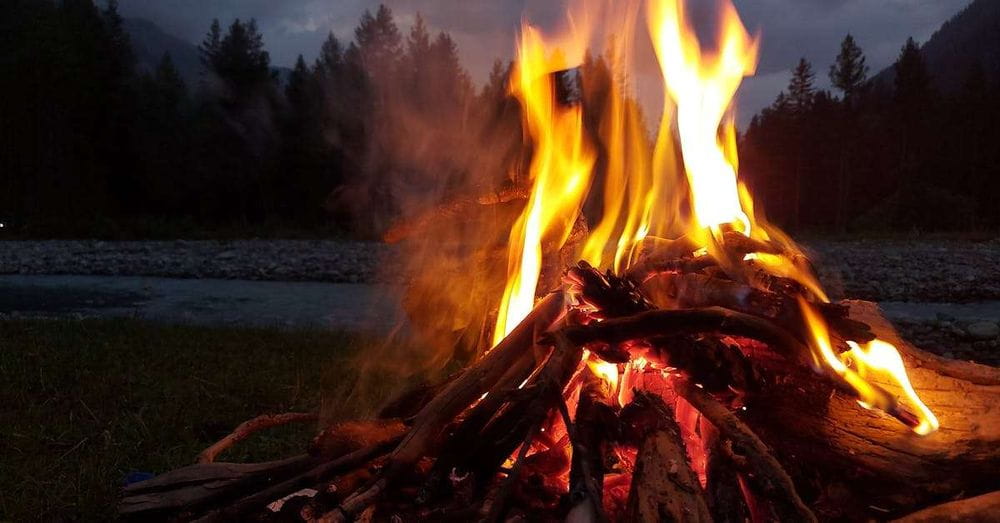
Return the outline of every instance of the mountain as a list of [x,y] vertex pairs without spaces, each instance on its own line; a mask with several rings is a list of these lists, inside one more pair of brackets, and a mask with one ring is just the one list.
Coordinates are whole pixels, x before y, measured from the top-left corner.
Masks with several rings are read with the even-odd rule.
[[[136,56],[136,67],[139,72],[153,72],[165,53],[169,53],[175,65],[188,88],[194,90],[200,85],[204,69],[200,61],[198,47],[194,44],[168,33],[151,21],[143,18],[126,18],[124,22]],[[274,66],[270,69],[276,73],[280,85],[285,85],[293,69],[286,67]]]
[[138,71],[143,72],[154,71],[165,53],[169,53],[175,65],[189,89],[196,88],[201,78],[203,69],[199,56],[197,46],[180,38],[166,32],[150,20],[139,18],[126,18],[124,23],[131,40],[136,57]]
[[[971,70],[978,63],[988,79],[995,83],[1000,81],[1000,0],[975,0],[939,28],[921,48],[922,53],[936,86],[944,92],[953,92],[959,88]],[[879,72],[872,80],[878,88],[891,87],[895,74],[891,66]]]

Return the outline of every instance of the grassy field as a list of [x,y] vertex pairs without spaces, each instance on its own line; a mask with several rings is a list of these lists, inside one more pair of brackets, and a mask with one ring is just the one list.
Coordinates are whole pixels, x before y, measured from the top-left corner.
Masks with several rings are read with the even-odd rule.
[[[192,462],[197,453],[245,420],[262,413],[317,410],[323,388],[336,387],[348,371],[345,362],[357,340],[346,334],[332,332],[163,326],[128,320],[38,321],[0,321],[0,521],[106,520],[113,518],[120,486],[130,472],[160,473]],[[298,454],[316,427],[306,424],[269,431],[254,437],[219,458],[226,461],[258,461]]]

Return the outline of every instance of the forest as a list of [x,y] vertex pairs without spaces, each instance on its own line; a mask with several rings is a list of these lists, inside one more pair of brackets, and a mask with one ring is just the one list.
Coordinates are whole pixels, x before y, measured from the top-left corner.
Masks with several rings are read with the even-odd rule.
[[[91,0],[11,0],[0,20],[0,217],[6,233],[30,237],[153,237],[193,235],[226,228],[255,233],[275,229],[376,238],[398,217],[429,201],[443,201],[472,186],[487,192],[513,182],[529,152],[521,142],[519,107],[505,88],[510,65],[497,60],[486,83],[478,88],[460,63],[457,45],[448,32],[432,33],[418,16],[408,31],[401,30],[387,6],[363,14],[350,40],[330,34],[312,64],[300,56],[287,78],[278,78],[255,20],[210,21],[198,50],[205,71],[197,85],[186,85],[168,53],[153,71],[140,71],[115,0],[100,8]],[[1000,112],[1000,87],[980,64],[972,63],[954,88],[940,89],[920,47],[911,39],[903,45],[891,72],[871,78],[862,48],[848,34],[829,73],[834,92],[815,88],[817,72],[803,59],[795,69],[787,89],[741,133],[741,176],[748,182],[769,219],[790,229],[834,233],[861,231],[995,230],[1000,224],[1000,210],[992,198],[1000,192],[997,116]],[[584,113],[598,114],[614,82],[601,56],[592,56],[582,65]]]

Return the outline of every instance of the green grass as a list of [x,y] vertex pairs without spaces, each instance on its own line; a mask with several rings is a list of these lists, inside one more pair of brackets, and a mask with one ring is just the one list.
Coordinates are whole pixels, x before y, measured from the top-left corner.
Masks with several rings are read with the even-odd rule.
[[[163,326],[128,320],[33,321],[0,321],[0,520],[112,520],[123,479],[132,470],[159,473],[194,462],[196,454],[243,421],[262,413],[317,410],[324,382],[334,388],[348,373],[345,362],[357,340],[336,332]],[[269,430],[238,445],[219,458],[226,461],[262,461],[300,453],[316,426],[312,424]]]

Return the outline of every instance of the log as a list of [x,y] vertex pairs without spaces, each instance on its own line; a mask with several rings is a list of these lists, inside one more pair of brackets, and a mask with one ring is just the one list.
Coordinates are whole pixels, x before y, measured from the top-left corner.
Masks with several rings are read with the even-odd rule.
[[680,431],[672,411],[659,396],[638,392],[632,403],[625,408],[622,417],[639,441],[639,449],[626,508],[626,521],[650,523],[665,521],[688,522],[711,522],[712,519],[697,477],[690,465]]
[[613,435],[610,430],[617,425],[617,417],[611,405],[614,401],[610,384],[589,369],[582,370],[583,380],[575,420],[566,419],[567,427],[572,428],[572,457],[570,475],[570,501],[572,505],[566,521],[580,523],[604,520],[603,514],[603,483],[605,472],[605,447],[607,442]]
[[[760,359],[758,367],[766,384],[748,402],[744,420],[770,447],[798,484],[815,486],[815,500],[824,518],[859,519],[897,517],[929,505],[944,502],[962,495],[973,495],[1000,489],[1000,369],[933,356],[904,341],[872,302],[849,301],[850,318],[868,324],[877,337],[894,345],[900,352],[914,389],[940,421],[941,429],[923,438],[902,428],[882,412],[863,409],[851,396],[839,393],[812,373],[776,359]],[[893,384],[876,382],[894,395],[902,394]]]
[[928,523],[951,522],[976,523],[988,523],[995,522],[1000,514],[1000,490],[990,493],[970,498],[945,503],[910,514],[893,522],[896,523]]
[[750,515],[740,484],[740,476],[738,471],[734,466],[728,452],[723,446],[729,443],[722,441],[715,437],[709,446],[706,470],[706,496],[708,500],[710,512],[715,523],[743,523],[749,519]]

